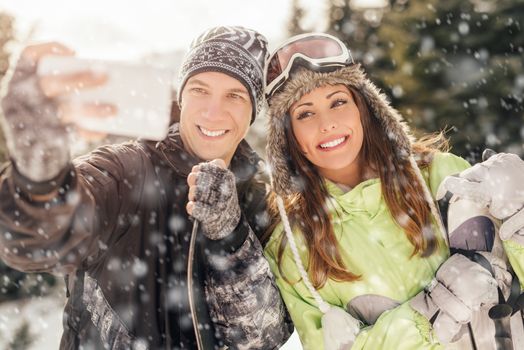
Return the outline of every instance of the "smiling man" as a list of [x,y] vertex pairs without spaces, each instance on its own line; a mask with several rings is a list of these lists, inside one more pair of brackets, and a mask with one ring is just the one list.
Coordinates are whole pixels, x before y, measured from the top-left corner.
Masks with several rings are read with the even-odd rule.
[[[0,175],[0,256],[9,266],[26,271],[44,271],[65,274],[69,295],[64,315],[64,332],[60,349],[217,349],[223,346],[236,349],[274,349],[283,344],[290,334],[283,305],[257,238],[267,228],[264,185],[256,180],[259,158],[243,139],[262,105],[263,67],[267,54],[267,40],[256,31],[240,27],[217,27],[204,32],[192,44],[181,69],[179,84],[180,123],[173,125],[166,139],[160,142],[137,141],[102,147],[85,156],[70,162],[66,127],[58,117],[71,86],[86,87],[100,85],[104,80],[88,74],[36,78],[35,73],[39,58],[47,54],[72,54],[67,48],[54,43],[25,49],[2,102],[11,161]],[[100,115],[108,112],[100,105]]]
[[182,91],[180,100],[181,112],[184,116],[180,121],[180,129],[181,137],[187,150],[203,159],[222,159],[227,163],[229,163],[238,145],[244,138],[248,130],[252,118],[247,116],[251,116],[252,106],[251,98],[247,88],[238,80],[224,73],[216,72],[203,72],[189,78]]

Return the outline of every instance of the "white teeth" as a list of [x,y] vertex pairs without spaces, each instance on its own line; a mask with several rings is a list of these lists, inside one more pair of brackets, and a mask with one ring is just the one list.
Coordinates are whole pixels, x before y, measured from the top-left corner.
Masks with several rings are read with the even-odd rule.
[[336,146],[344,142],[345,138],[346,137],[342,137],[338,139],[336,139],[334,140],[326,143],[320,144],[320,147],[323,148],[331,148]]
[[214,131],[208,130],[200,126],[201,127],[199,127],[203,134],[210,137],[217,137],[222,135],[226,133],[226,130],[222,130]]

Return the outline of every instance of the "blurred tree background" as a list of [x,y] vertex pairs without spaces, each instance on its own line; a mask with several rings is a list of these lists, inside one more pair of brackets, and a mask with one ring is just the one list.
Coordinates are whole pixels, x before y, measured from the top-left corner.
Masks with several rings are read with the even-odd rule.
[[[499,151],[513,152],[523,156],[524,124],[524,0],[466,0],[431,1],[386,0],[382,8],[356,7],[357,0],[329,0],[327,4],[329,18],[327,31],[342,39],[350,48],[355,60],[361,63],[370,77],[390,98],[393,104],[420,134],[447,129],[455,153],[475,162],[479,160],[481,152],[486,146]],[[304,9],[294,2],[288,30],[291,35],[309,30],[302,27],[300,21],[304,16]]]

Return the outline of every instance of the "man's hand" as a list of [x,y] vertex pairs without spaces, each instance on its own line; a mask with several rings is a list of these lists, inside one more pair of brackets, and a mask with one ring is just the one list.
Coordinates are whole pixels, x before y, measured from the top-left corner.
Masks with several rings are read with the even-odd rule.
[[226,166],[223,160],[217,159],[210,162],[202,163],[193,167],[187,179],[189,187],[188,202],[186,206],[187,212],[196,219],[201,222],[204,234],[210,239],[217,240],[225,237],[235,229],[240,220],[240,209],[237,196],[235,176]]
[[458,177],[447,177],[440,186],[436,197],[441,200],[448,191],[461,198],[473,200],[488,207],[491,215],[496,218],[504,221],[500,229],[500,236],[502,240],[510,239],[515,233],[524,234],[524,161],[514,154],[500,153],[492,156],[487,160],[461,172]]
[[[49,112],[53,112],[51,117],[57,117],[65,124],[74,123],[87,115],[92,116],[104,117],[115,114],[116,107],[112,105],[96,104],[80,104],[70,102],[69,97],[86,89],[94,88],[104,84],[108,80],[106,75],[88,71],[81,71],[70,74],[56,74],[40,76],[36,75],[38,63],[45,55],[64,56],[75,56],[73,50],[59,43],[51,42],[26,47],[22,53],[9,86],[9,90],[4,100],[14,99],[27,101],[35,107],[34,116],[38,117],[46,111],[45,107],[50,104],[54,104],[53,108],[47,110]],[[96,134],[80,128],[79,134],[89,136]]]
[[[37,76],[37,70],[38,64],[41,58],[47,55],[72,56],[75,52],[61,44],[55,42],[29,46],[24,49],[8,84],[7,90],[1,101],[1,105],[6,122],[5,134],[10,155],[15,162],[19,171],[24,175],[34,181],[45,181],[56,176],[69,160],[69,154],[67,134],[67,127],[75,124],[75,121],[87,115],[104,117],[115,113],[115,106],[90,104],[82,105],[72,103],[70,97],[82,90],[102,85],[108,78],[88,71],[64,75],[57,75]],[[101,136],[79,130],[80,136],[85,136],[90,139]]]

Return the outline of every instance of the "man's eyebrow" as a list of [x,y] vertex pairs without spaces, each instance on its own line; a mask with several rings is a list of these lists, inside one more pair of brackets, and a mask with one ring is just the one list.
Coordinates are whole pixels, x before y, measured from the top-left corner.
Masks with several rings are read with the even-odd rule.
[[228,90],[228,92],[233,93],[238,93],[248,95],[250,94],[244,89],[241,89],[235,88],[233,89]]
[[190,79],[192,80],[188,81],[187,85],[198,85],[206,87],[210,87],[208,86],[210,85],[201,80],[197,79]]

